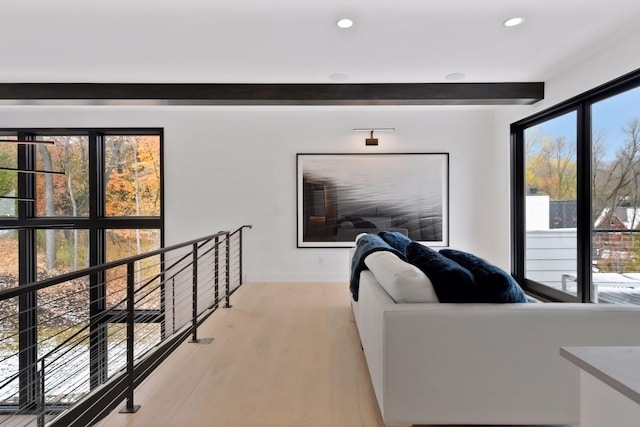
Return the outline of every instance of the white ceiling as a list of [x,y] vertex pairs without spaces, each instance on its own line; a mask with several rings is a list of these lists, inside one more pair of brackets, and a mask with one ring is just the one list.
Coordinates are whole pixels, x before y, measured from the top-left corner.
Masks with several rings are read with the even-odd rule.
[[[328,77],[336,72],[348,75],[344,83],[444,82],[448,73],[464,73],[468,77],[460,82],[544,81],[638,29],[640,18],[640,0],[0,0],[0,83],[20,82],[279,83],[336,83]],[[522,16],[526,20],[520,27],[506,28],[501,23],[511,16]],[[349,17],[356,23],[350,30],[340,30],[335,24],[340,17]]]

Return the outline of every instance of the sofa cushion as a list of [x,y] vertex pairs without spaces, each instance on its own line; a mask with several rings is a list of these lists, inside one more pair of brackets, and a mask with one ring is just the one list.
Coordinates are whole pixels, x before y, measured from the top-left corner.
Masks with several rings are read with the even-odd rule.
[[406,250],[407,261],[416,266],[425,273],[432,283],[435,291],[440,302],[447,303],[454,303],[477,302],[477,287],[474,281],[473,275],[466,269],[457,263],[428,247],[416,242],[412,242],[407,245]]
[[391,252],[383,251],[379,251],[371,254],[366,257],[364,261],[366,265],[386,292],[398,303],[437,303],[439,301],[432,284],[428,277],[419,269],[415,266],[404,261]]
[[385,242],[395,249],[401,252],[401,253],[405,253],[406,246],[413,241],[410,238],[400,232],[380,231],[378,234]]
[[456,262],[471,272],[477,285],[479,302],[498,303],[513,303],[528,302],[526,295],[517,282],[508,273],[483,259],[472,254],[461,251],[450,249],[441,249],[440,254]]

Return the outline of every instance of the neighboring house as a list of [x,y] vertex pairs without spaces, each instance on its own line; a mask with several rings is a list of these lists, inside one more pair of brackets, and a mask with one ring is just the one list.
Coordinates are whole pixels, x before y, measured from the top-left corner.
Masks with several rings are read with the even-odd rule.
[[611,229],[628,230],[637,229],[640,225],[640,208],[619,207],[614,209],[613,211],[609,208],[605,208],[602,212],[599,217],[594,223],[594,229]]

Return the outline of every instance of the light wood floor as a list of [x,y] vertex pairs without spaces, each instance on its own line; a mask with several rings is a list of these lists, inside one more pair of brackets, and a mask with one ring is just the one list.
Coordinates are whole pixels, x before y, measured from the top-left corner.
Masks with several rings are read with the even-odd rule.
[[142,406],[136,414],[112,413],[100,423],[99,427],[124,426],[202,426],[267,427],[360,426],[373,427],[384,426],[376,403],[350,306],[350,297],[347,285],[330,283],[306,284],[246,284],[232,296],[232,308],[219,310],[199,329],[198,338],[215,338],[211,344],[183,344],[136,390],[135,403]]

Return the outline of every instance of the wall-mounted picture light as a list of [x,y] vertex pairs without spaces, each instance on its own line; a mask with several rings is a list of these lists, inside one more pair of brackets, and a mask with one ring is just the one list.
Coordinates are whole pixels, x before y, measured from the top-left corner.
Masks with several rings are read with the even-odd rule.
[[377,146],[378,144],[378,138],[374,138],[374,131],[395,131],[395,128],[354,128],[353,131],[365,131],[370,132],[369,138],[365,138],[365,145],[368,146]]

